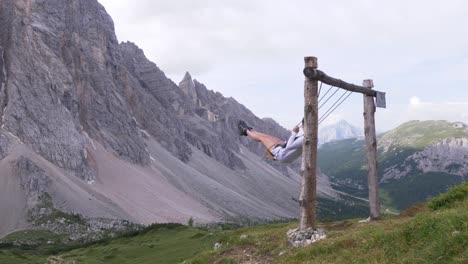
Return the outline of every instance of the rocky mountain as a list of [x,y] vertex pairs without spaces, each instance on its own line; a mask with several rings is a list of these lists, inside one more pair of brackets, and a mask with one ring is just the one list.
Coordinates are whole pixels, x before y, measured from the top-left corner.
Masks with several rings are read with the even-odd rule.
[[[452,123],[445,121],[411,121],[400,126],[393,130],[378,136],[378,165],[380,181],[380,189],[382,202],[390,208],[402,209],[445,191],[448,187],[468,180],[468,129],[466,125],[460,122]],[[324,144],[319,151],[319,165],[323,172],[331,177],[332,185],[336,188],[347,193],[363,198],[367,198],[367,172],[365,156],[364,143],[363,139],[348,139]]]
[[[237,121],[241,118],[258,130],[282,137],[288,132],[271,119],[260,119],[236,100],[210,90],[187,73],[178,86],[155,65],[145,57],[144,52],[131,42],[119,43],[116,38],[112,19],[96,0],[1,0],[0,6],[0,162],[0,235],[41,223],[41,227],[64,224],[65,219],[75,219],[74,214],[91,219],[120,219],[137,223],[170,222],[186,222],[191,217],[198,223],[220,221],[265,220],[297,217],[298,205],[292,198],[298,197],[299,187],[298,163],[288,166],[262,161],[263,147],[237,134]],[[333,189],[326,174],[319,174],[319,214],[337,214],[338,207],[349,208],[339,202],[340,194]],[[70,217],[53,218],[71,212]]]
[[329,142],[342,139],[353,138],[359,137],[364,135],[362,130],[350,124],[344,120],[340,120],[340,121],[334,124],[329,125],[319,129],[318,135],[318,139],[319,145]]

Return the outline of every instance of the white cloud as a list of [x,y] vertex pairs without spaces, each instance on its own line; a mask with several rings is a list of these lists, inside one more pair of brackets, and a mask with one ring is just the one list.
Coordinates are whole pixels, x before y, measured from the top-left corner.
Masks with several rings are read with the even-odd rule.
[[[312,55],[319,57],[319,67],[330,75],[359,85],[363,79],[373,78],[376,85],[375,89],[387,92],[387,110],[379,110],[377,122],[383,125],[381,129],[389,129],[405,118],[401,115],[407,114],[411,117],[448,119],[461,115],[448,110],[451,106],[446,103],[455,98],[459,100],[468,99],[462,87],[468,87],[468,51],[468,15],[468,1],[460,0],[437,1],[433,0],[405,0],[383,1],[361,0],[352,1],[344,0],[319,1],[315,0],[274,1],[260,0],[212,0],[200,1],[184,0],[174,1],[152,0],[100,0],[114,20],[119,41],[131,40],[144,50],[149,59],[153,61],[177,83],[187,70],[209,88],[235,98],[259,115],[273,117],[286,127],[292,127],[302,115],[303,56]],[[352,104],[343,105],[331,116],[330,120],[342,117],[354,124],[362,124],[362,99],[355,99]],[[416,96],[409,101],[418,107],[417,112],[407,112],[408,93]],[[430,112],[424,100],[439,102],[432,105],[434,113]]]
[[462,0],[438,1],[410,1],[399,0],[387,2],[363,0],[353,1],[338,0],[332,1],[321,1],[299,0],[291,2],[274,2],[262,0],[239,1],[227,0],[194,1],[190,0],[168,1],[141,0],[137,2],[128,0],[100,0],[114,17],[119,37],[123,40],[141,40],[140,44],[149,48],[162,64],[172,64],[178,60],[180,69],[174,67],[174,71],[183,71],[195,61],[184,61],[185,58],[198,57],[203,64],[217,64],[224,60],[248,60],[266,59],[272,62],[280,57],[299,58],[312,52],[328,56],[334,53],[342,58],[351,52],[357,55],[364,55],[365,60],[344,60],[350,66],[363,64],[374,63],[380,56],[372,59],[372,55],[380,55],[384,51],[386,57],[392,58],[379,65],[380,68],[395,70],[420,61],[421,55],[432,58],[442,57],[465,49],[460,44],[468,44],[468,39],[460,25],[467,21],[464,10],[468,10],[468,3]]
[[410,105],[414,106],[418,106],[420,103],[420,99],[418,97],[414,96],[410,98]]
[[412,103],[408,106],[403,115],[402,121],[407,120],[446,120],[454,122],[459,121],[464,122],[468,124],[468,102],[424,102],[418,101],[417,105]]

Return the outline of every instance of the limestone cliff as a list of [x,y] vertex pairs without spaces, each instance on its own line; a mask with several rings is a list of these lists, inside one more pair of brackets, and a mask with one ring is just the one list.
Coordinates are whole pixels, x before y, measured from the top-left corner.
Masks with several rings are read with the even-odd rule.
[[[295,217],[298,204],[291,198],[298,196],[299,187],[298,162],[289,167],[260,161],[264,148],[257,143],[240,137],[237,130],[237,121],[242,118],[256,129],[281,137],[287,136],[288,131],[270,119],[260,119],[234,99],[208,89],[188,73],[179,85],[167,78],[162,70],[146,58],[144,52],[131,42],[119,43],[116,37],[112,19],[96,0],[1,0],[0,5],[0,180],[0,211],[7,212],[0,217],[0,234],[25,226],[24,219],[34,217],[60,210],[77,213],[90,217],[119,218],[141,223],[164,222],[186,222],[191,216],[198,222],[204,222],[239,219],[274,219]],[[334,199],[335,195],[325,175],[320,175],[320,196]]]

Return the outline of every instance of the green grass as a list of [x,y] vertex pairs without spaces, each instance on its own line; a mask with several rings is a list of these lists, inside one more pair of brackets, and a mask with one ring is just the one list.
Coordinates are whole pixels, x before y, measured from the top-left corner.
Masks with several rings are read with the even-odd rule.
[[[254,251],[253,258],[258,261],[267,259],[274,263],[407,263],[468,263],[468,203],[466,199],[447,209],[432,211],[423,209],[414,217],[388,217],[382,220],[369,223],[359,223],[355,220],[325,223],[319,225],[327,230],[328,238],[303,249],[294,249],[288,246],[284,235],[288,229],[297,227],[297,223],[264,227],[241,229],[234,233],[228,234],[224,241],[229,242],[228,246],[217,252],[208,251],[201,253],[192,260],[193,264],[204,263],[217,263],[233,257],[240,261],[239,256],[230,252],[236,252],[236,248],[249,248]],[[248,239],[244,241],[240,239],[240,235],[247,235]]]
[[437,197],[432,199],[428,202],[428,206],[432,209],[435,210],[443,208],[448,208],[461,201],[466,201],[468,198],[468,183],[465,183],[458,186],[451,188],[448,192],[441,195]]
[[220,230],[207,230],[183,226],[175,226],[168,228],[164,227],[155,229],[134,237],[126,237],[117,239],[105,245],[98,244],[85,248],[73,250],[62,255],[64,259],[77,261],[79,263],[174,263],[178,263],[192,257],[197,253],[201,251],[211,249],[219,238]]
[[16,252],[16,251],[0,249],[0,263],[10,264],[10,263],[14,264],[18,263],[19,264],[35,264],[42,263],[40,264],[46,263],[46,261],[47,257],[39,255],[27,255]]
[[[468,263],[468,216],[467,183],[458,187],[452,188],[449,192],[431,200],[428,204],[435,203],[437,210],[432,210],[425,206],[419,206],[412,209],[412,213],[417,212],[415,217],[384,216],[382,220],[359,224],[357,219],[329,222],[320,222],[319,226],[326,230],[327,239],[317,242],[306,248],[296,249],[289,246],[286,240],[287,230],[297,227],[298,222],[280,223],[225,230],[221,229],[207,229],[171,224],[152,225],[147,228],[123,234],[118,238],[104,240],[83,245],[74,245],[75,249],[57,246],[55,253],[42,247],[29,249],[16,247],[8,243],[0,244],[0,263],[50,263],[51,258],[58,259],[64,263],[151,263],[187,263],[197,264],[212,263],[225,264],[249,261],[256,263],[410,263]],[[53,238],[52,234],[39,232],[13,233],[7,240],[44,237],[49,239]],[[212,246],[219,241],[223,246],[215,251]]]
[[24,241],[60,241],[60,240],[65,238],[67,236],[63,235],[58,235],[54,233],[48,231],[34,230],[26,230],[24,231],[20,231],[12,233],[2,239],[2,242]]
[[[455,210],[441,212],[437,214],[425,213],[419,215],[413,219],[391,219],[362,226],[357,225],[346,230],[348,232],[330,232],[328,240],[322,241],[309,248],[291,251],[284,257],[278,260],[278,263],[302,263],[309,259],[311,263],[464,263],[468,257],[467,243],[468,239],[467,227],[468,215]],[[454,231],[460,232],[460,234],[453,236]]]
[[[25,239],[24,233],[16,233],[9,236],[0,245],[0,263],[44,263],[53,256],[58,256],[61,260],[66,261],[80,263],[179,263],[186,259],[193,257],[196,253],[212,248],[219,239],[221,233],[229,231],[217,230],[211,230],[184,226],[179,224],[156,224],[142,230],[134,231],[122,234],[116,239],[106,239],[84,244],[50,244],[44,243],[30,247],[26,246],[14,246],[10,243],[17,238]],[[46,240],[52,237],[52,234],[44,232],[42,240]],[[28,234],[34,234],[40,235],[41,231],[28,231]],[[29,238],[37,238],[35,235]]]

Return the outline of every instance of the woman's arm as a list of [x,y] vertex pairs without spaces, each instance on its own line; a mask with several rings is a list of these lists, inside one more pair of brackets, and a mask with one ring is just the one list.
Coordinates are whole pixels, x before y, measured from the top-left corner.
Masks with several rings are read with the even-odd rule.
[[288,141],[288,142],[284,150],[286,151],[296,149],[303,146],[303,140],[304,136],[302,135],[296,138],[297,133],[293,133],[293,134]]
[[302,146],[303,140],[303,136],[296,138],[297,134],[299,131],[299,130],[298,126],[295,126],[292,130],[291,135],[288,140],[285,150],[290,150],[295,149],[301,146]]

